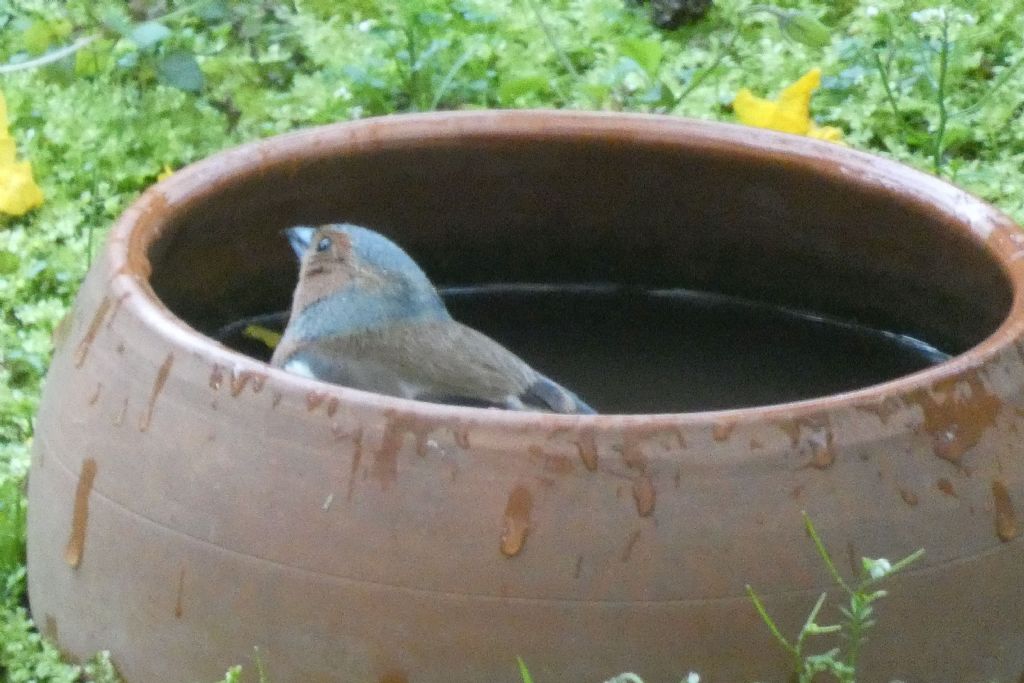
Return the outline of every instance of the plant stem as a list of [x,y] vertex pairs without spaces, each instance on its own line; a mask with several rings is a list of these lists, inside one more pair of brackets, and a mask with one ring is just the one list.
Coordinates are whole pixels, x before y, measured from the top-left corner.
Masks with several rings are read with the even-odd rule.
[[476,50],[476,46],[472,45],[465,50],[463,54],[459,57],[446,74],[435,94],[430,105],[430,111],[436,110],[441,100],[451,85],[455,77],[458,73],[472,57]]
[[1017,61],[1003,71],[995,80],[989,90],[984,94],[972,105],[958,111],[950,114],[951,118],[976,111],[982,107],[995,93],[998,90],[1024,65],[1024,54]]
[[842,577],[817,533],[806,511],[802,511],[806,529],[812,540],[820,556],[821,556],[834,580],[846,593],[851,595],[854,593]]
[[408,57],[408,65],[407,88],[411,107],[419,109],[419,101],[418,53],[415,32],[410,19],[408,23],[404,26],[404,31],[406,38]]
[[572,74],[575,78],[579,78],[580,75],[560,45],[554,33],[551,28],[545,20],[539,7],[535,4],[534,0],[524,0],[533,13],[549,44],[556,54],[568,72]]
[[767,13],[772,15],[777,19],[784,19],[787,17],[787,13],[774,6],[759,4],[755,4],[748,7],[741,11],[741,15],[749,16],[758,13]]
[[815,605],[809,614],[798,636],[797,642],[795,647],[798,652],[802,651],[804,641],[816,619],[827,597],[827,592],[823,592],[819,597]]
[[731,53],[734,44],[742,28],[742,20],[741,23],[735,27],[727,42],[719,50],[713,62],[707,67],[696,73],[674,102],[673,109],[677,106],[710,75],[713,71],[717,69],[727,55]]
[[785,650],[789,652],[793,658],[795,667],[793,671],[799,671],[802,666],[802,658],[800,650],[789,643],[787,639],[782,635],[777,626],[768,614],[764,605],[752,587],[748,584],[746,587],[746,591],[760,616],[772,634]]
[[[95,221],[89,221],[87,232],[86,255],[87,263],[86,270],[91,268],[94,256],[94,247],[93,249],[94,237]],[[94,199],[97,195],[98,185],[98,172],[94,165],[92,169],[92,196]]]
[[946,107],[945,96],[946,79],[948,70],[948,62],[950,49],[949,42],[949,23],[948,14],[944,13],[943,18],[941,43],[939,57],[939,71],[936,89],[939,114],[939,120],[935,140],[933,162],[933,172],[937,175],[941,175],[942,158],[944,137],[948,120],[948,112]]
[[[80,38],[71,44],[48,53],[32,60],[0,66],[0,75],[44,66],[59,61],[85,47],[100,37],[99,35],[91,35]],[[186,5],[149,21],[158,22],[174,18],[193,11],[203,3],[201,1]]]
[[752,5],[739,12],[737,21],[729,38],[719,49],[712,63],[707,67],[696,73],[674,102],[672,108],[676,107],[712,73],[721,65],[727,55],[732,54],[732,49],[748,18],[759,13],[765,13],[770,14],[778,20],[784,19],[787,13],[775,7],[764,5]]
[[865,626],[860,598],[857,594],[851,597],[849,618],[846,625],[848,631],[847,636],[849,644],[849,648],[847,658],[847,664],[852,668],[856,668],[862,643]]
[[887,99],[902,131],[903,125],[903,115],[897,104],[895,96],[891,88],[890,81],[890,73],[888,67],[883,63],[876,50],[872,49],[871,52],[876,68],[879,73]]
[[269,680],[263,660],[258,647],[254,647],[254,657],[259,683],[269,683]]
[[180,16],[192,12],[204,4],[204,0],[199,0],[199,1],[177,8],[151,20],[152,21],[162,21]]
[[522,683],[533,683],[533,680],[525,662],[520,655],[516,657],[522,681]]
[[73,43],[57,50],[50,52],[32,60],[0,66],[0,74],[5,74],[44,66],[59,61],[85,47],[98,38],[95,34],[78,39]]

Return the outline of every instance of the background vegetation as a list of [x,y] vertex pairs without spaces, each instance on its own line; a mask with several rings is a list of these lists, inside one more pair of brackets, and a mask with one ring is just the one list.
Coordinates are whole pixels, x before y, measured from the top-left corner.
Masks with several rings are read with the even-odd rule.
[[[249,2],[141,0],[0,0],[0,80],[20,158],[30,160],[46,200],[23,217],[0,216],[0,676],[10,681],[112,680],[110,664],[101,656],[87,667],[67,666],[36,633],[24,608],[24,480],[32,439],[32,417],[51,348],[51,332],[66,310],[110,222],[159,174],[232,145],[304,126],[405,111],[494,107],[557,107],[655,112],[726,121],[734,120],[731,104],[740,87],[770,97],[816,65],[824,76],[811,108],[819,126],[837,126],[849,143],[943,175],[1024,220],[1024,15],[1017,0],[962,0],[939,5],[909,0],[782,0],[767,9],[744,0],[719,0],[703,21],[671,31],[653,28],[647,8],[618,0],[254,0]],[[821,20],[829,32],[808,35],[806,19]],[[55,59],[54,52],[68,46],[79,48]]]

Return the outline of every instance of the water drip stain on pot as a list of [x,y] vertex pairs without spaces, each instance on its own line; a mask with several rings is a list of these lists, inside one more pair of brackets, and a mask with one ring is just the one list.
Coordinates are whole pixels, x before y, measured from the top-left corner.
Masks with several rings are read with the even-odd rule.
[[214,364],[209,379],[209,387],[214,390],[219,390],[224,378],[223,369],[219,364]]
[[356,477],[361,462],[363,450],[363,430],[360,426],[352,435],[353,451],[346,493],[346,500],[351,501],[355,489]]
[[908,489],[900,488],[899,493],[904,502],[909,505],[913,507],[918,505],[919,501],[919,497],[913,492]]
[[183,603],[184,597],[184,586],[186,569],[183,565],[179,570],[175,603],[174,614],[175,618],[180,619],[184,613]]
[[267,375],[262,372],[251,370],[233,372],[231,378],[231,388],[230,392],[232,397],[236,397],[240,395],[251,381],[252,391],[259,394],[262,391]]
[[921,408],[924,418],[921,427],[926,434],[931,437],[935,455],[958,465],[966,452],[978,444],[986,430],[994,424],[1003,406],[1003,402],[985,386],[977,370],[970,370],[959,375],[938,381],[929,389],[920,389],[914,392],[908,402]]
[[104,297],[98,306],[84,336],[76,348],[74,356],[74,364],[76,368],[80,368],[84,363],[99,331],[102,323],[106,316],[112,304],[110,297]]
[[157,399],[163,390],[170,373],[174,360],[174,353],[168,353],[158,371],[147,406],[145,413],[140,417],[139,424],[139,431],[144,432],[148,430],[152,419]]
[[1020,531],[1015,510],[1006,485],[1001,480],[993,480],[992,485],[992,491],[995,508],[997,537],[1004,542],[1010,542],[1019,535]]
[[382,431],[380,444],[376,452],[372,468],[373,475],[381,484],[382,488],[386,489],[397,479],[398,467],[398,456],[406,440],[406,434],[413,435],[416,454],[420,457],[425,457],[427,453],[427,440],[433,429],[444,426],[420,418],[413,414],[407,414],[392,410],[386,412],[386,421]]
[[500,541],[501,552],[508,557],[513,557],[519,554],[525,544],[530,527],[530,518],[533,506],[532,496],[528,489],[521,485],[514,488],[509,496],[504,515],[504,528]]
[[97,470],[97,461],[92,458],[86,458],[82,463],[74,500],[70,535],[65,548],[64,557],[66,563],[73,569],[77,569],[82,561],[84,552],[89,510],[89,500]]

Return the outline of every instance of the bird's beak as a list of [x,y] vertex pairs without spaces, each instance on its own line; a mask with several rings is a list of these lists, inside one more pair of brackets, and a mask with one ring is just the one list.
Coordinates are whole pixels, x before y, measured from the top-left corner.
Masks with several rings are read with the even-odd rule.
[[301,261],[305,254],[312,240],[315,233],[315,228],[306,226],[297,226],[284,230],[285,235],[299,260]]

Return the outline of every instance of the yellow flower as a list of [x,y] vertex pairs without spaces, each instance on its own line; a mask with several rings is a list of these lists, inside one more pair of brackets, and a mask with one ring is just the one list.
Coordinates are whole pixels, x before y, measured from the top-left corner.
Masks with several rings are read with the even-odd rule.
[[269,349],[275,349],[282,338],[281,334],[262,326],[252,324],[247,326],[243,331],[243,336],[263,342]]
[[756,96],[748,89],[744,88],[737,93],[733,103],[734,110],[740,122],[747,125],[764,128],[836,142],[842,142],[842,131],[834,127],[818,127],[810,117],[810,102],[812,93],[820,87],[821,71],[816,66],[782,91],[776,101],[763,99]]
[[157,176],[157,181],[162,181],[169,177],[174,173],[174,169],[170,165],[165,163],[161,172]]
[[15,143],[10,135],[5,96],[0,92],[0,212],[15,216],[19,216],[40,205],[43,200],[42,191],[34,181],[30,161],[17,162]]
[[810,137],[832,142],[843,143],[843,133],[841,129],[833,126],[826,126],[820,127],[812,124],[811,130],[806,135]]

